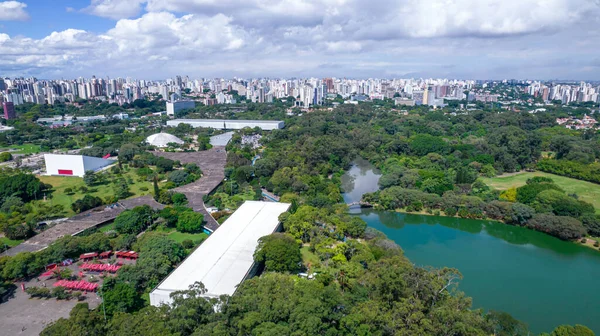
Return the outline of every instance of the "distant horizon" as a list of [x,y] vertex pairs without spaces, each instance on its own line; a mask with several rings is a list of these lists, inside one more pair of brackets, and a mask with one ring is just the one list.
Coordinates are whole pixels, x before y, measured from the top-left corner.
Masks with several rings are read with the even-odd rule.
[[371,77],[331,76],[292,76],[288,77],[284,76],[271,76],[255,77],[233,76],[195,76],[176,74],[164,77],[160,79],[155,79],[137,78],[133,76],[125,76],[121,75],[113,76],[97,76],[99,75],[53,78],[44,78],[36,76],[8,76],[0,75],[0,79],[8,79],[12,80],[24,78],[25,79],[35,78],[39,81],[45,81],[76,80],[80,78],[89,79],[93,77],[100,79],[106,79],[107,77],[111,79],[121,78],[123,79],[130,78],[137,81],[142,80],[154,82],[164,81],[179,76],[183,78],[187,76],[191,80],[196,80],[202,78],[206,80],[215,79],[222,79],[231,80],[235,79],[252,80],[259,80],[263,79],[276,80],[287,80],[302,79],[319,78],[317,79],[330,78],[352,80],[410,80],[408,79],[417,80],[448,80],[467,81],[490,82],[515,81],[553,82],[560,83],[576,83],[583,82],[593,84],[600,84],[600,79],[596,79],[592,80],[588,79],[537,79],[527,78],[523,79],[515,78],[491,79],[462,78],[458,77]]

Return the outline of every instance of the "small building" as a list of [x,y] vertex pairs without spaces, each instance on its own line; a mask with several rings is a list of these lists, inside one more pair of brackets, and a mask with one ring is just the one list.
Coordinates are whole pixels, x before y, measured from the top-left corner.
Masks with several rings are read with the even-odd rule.
[[3,105],[4,118],[7,120],[9,120],[16,119],[16,115],[14,105],[14,103],[10,102],[4,102]]
[[168,143],[184,144],[184,141],[177,137],[168,133],[158,133],[150,136],[146,138],[146,142],[151,145],[159,148],[163,148],[168,147]]
[[176,112],[177,112],[184,109],[191,109],[195,108],[195,102],[190,100],[183,100],[179,101],[168,101],[166,104],[166,109],[167,115],[172,116],[174,116]]
[[209,119],[176,119],[167,121],[167,125],[175,127],[182,123],[191,125],[193,127],[201,127],[228,130],[238,130],[246,127],[253,128],[257,127],[263,130],[271,130],[284,128],[284,121],[260,120],[231,120]]
[[116,162],[115,160],[79,155],[48,154],[44,154],[44,158],[46,167],[46,174],[51,175],[74,176],[83,177],[86,171],[93,171],[95,172]]
[[189,286],[198,281],[203,283],[207,290],[205,297],[215,298],[221,295],[233,295],[240,283],[254,275],[257,269],[253,257],[259,239],[279,230],[280,225],[278,217],[288,209],[291,204],[254,201],[247,201],[237,210],[165,279],[150,293],[150,303],[154,306],[171,303],[170,294],[176,291],[187,290]]

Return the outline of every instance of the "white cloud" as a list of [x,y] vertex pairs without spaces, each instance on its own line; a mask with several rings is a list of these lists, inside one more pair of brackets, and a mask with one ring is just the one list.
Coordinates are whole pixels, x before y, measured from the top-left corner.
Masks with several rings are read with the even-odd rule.
[[0,3],[0,21],[23,21],[29,19],[29,16],[25,9],[27,6],[27,4],[21,2],[15,1],[5,1]]
[[221,14],[210,17],[189,14],[178,18],[173,14],[165,12],[152,12],[134,20],[120,20],[113,29],[109,30],[106,34],[118,47],[120,51],[125,53],[129,52],[147,54],[165,54],[184,55],[192,53],[202,54],[209,53],[219,50],[234,50],[242,47],[249,34],[241,28],[231,24],[231,18]]
[[98,16],[116,20],[138,16],[142,8],[141,5],[147,1],[145,0],[92,0],[91,5],[83,9],[83,12]]
[[[137,74],[158,78],[165,74],[186,73],[193,75],[302,75],[338,74],[362,76],[413,73],[481,74],[496,69],[504,75],[508,69],[530,64],[548,56],[574,59],[571,65],[551,65],[558,69],[583,69],[599,53],[597,19],[600,10],[593,0],[380,0],[373,2],[357,0],[153,0],[93,0],[84,11],[96,15],[116,19],[114,27],[100,34],[78,29],[70,29],[52,33],[41,40],[0,34],[0,72],[21,75],[28,72],[51,73],[70,71],[78,76],[103,71],[108,74]],[[551,66],[536,68],[555,76]],[[596,75],[600,77],[600,70],[596,67]]]

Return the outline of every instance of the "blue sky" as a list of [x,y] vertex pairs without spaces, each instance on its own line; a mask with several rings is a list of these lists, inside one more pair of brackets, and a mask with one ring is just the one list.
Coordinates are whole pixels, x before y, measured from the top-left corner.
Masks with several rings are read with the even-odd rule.
[[303,76],[472,78],[571,79],[600,80],[600,0],[377,0],[243,0],[0,0],[0,76],[36,76],[42,78],[70,78],[82,76],[129,76],[138,78],[157,79],[179,74],[194,77],[280,77]]

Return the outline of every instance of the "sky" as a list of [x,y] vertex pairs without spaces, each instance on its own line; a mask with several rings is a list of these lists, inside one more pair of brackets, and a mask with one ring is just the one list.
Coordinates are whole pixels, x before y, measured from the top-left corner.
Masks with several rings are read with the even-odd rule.
[[159,79],[180,75],[193,77],[313,77],[392,78],[527,79],[551,80],[555,79],[600,80],[600,0],[242,0],[32,0],[0,1],[0,77],[32,76],[48,79],[87,77],[131,77],[141,79]]

